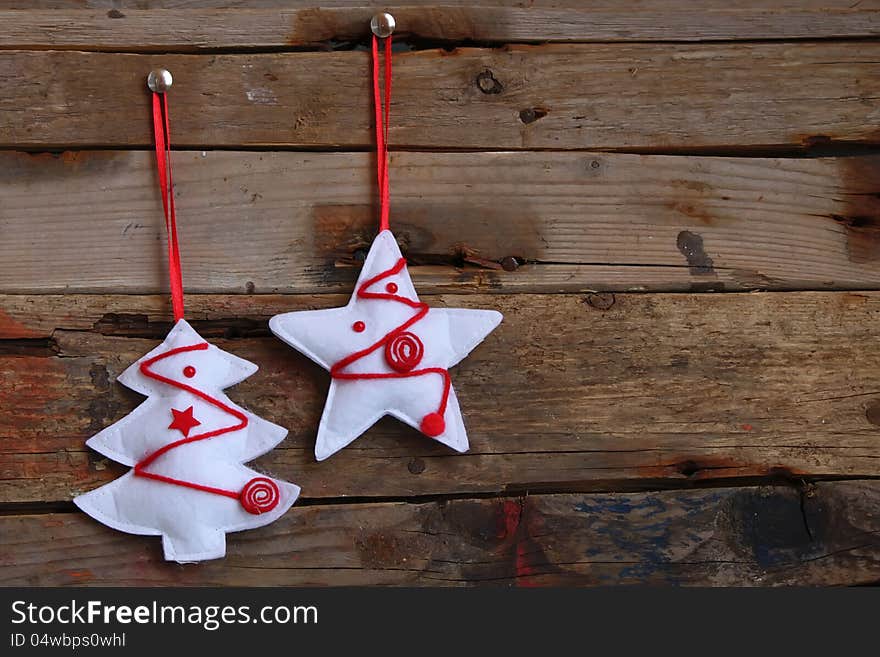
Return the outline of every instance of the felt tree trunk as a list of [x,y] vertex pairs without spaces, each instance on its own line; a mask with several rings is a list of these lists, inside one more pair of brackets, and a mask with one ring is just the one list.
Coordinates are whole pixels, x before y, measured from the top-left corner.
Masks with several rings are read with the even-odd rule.
[[287,430],[260,418],[233,403],[222,391],[252,375],[258,367],[205,342],[185,320],[179,320],[162,344],[127,369],[117,380],[149,398],[129,415],[89,439],[86,444],[102,454],[133,468],[125,476],[73,500],[82,510],[107,525],[129,533],[162,536],[166,559],[184,562],[222,557],[225,553],[225,533],[262,526],[276,520],[293,504],[299,493],[299,486],[269,478],[242,464],[274,448],[287,434]]

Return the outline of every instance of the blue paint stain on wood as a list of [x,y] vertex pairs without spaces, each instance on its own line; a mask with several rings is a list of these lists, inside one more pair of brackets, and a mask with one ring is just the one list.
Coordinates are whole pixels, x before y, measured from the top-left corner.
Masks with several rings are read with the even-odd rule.
[[620,579],[641,582],[682,583],[688,579],[686,571],[688,562],[708,564],[736,561],[754,569],[756,573],[785,567],[822,555],[825,548],[818,529],[811,529],[802,510],[800,491],[791,487],[778,486],[769,488],[719,489],[681,495],[621,494],[589,495],[573,507],[584,516],[585,529],[596,537],[596,542],[585,549],[585,555],[591,559],[637,561],[620,570]]
[[642,494],[624,494],[590,495],[575,505],[575,510],[584,514],[589,532],[594,533],[599,540],[584,551],[587,557],[608,560],[621,559],[638,561],[621,569],[618,578],[627,581],[662,581],[669,584],[679,584],[686,578],[674,566],[676,555],[697,549],[703,541],[703,537],[693,532],[682,533],[681,525],[706,526],[707,509],[718,507],[725,495],[716,491],[707,491],[697,495],[698,503],[683,503],[682,496]]

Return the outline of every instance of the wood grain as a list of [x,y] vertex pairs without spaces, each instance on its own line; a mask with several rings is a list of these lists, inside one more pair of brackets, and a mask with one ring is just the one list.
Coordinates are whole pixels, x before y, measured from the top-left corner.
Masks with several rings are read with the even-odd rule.
[[[822,159],[701,157],[549,152],[545,153],[395,153],[392,158],[392,225],[410,263],[416,286],[423,292],[544,292],[598,290],[872,289],[880,287],[880,160],[876,155]],[[365,153],[271,153],[192,151],[174,153],[174,163],[186,289],[200,293],[286,292],[349,292],[377,226],[373,157]],[[151,152],[79,151],[56,155],[0,152],[0,291],[19,293],[72,292],[153,293],[166,291],[163,218]]]
[[679,41],[864,37],[880,35],[877,1],[813,0],[789,4],[765,0],[731,3],[714,0],[701,3],[699,11],[694,11],[692,4],[681,0],[640,2],[636,11],[626,2],[534,2],[524,3],[500,0],[385,3],[351,0],[336,2],[332,0],[240,3],[220,2],[82,2],[71,8],[71,3],[4,1],[0,3],[0,47],[129,51],[160,50],[192,51],[225,48],[274,48],[314,46],[329,42],[366,40],[370,18],[378,6],[393,13],[398,25],[396,36],[405,40],[501,42]]
[[[385,419],[345,450],[320,465],[313,461],[314,435],[328,385],[328,374],[266,333],[266,318],[279,311],[339,305],[346,297],[272,296],[188,297],[189,317],[208,340],[260,365],[260,372],[230,391],[232,399],[291,430],[287,440],[256,463],[257,468],[302,485],[306,498],[377,497],[540,491],[615,490],[762,477],[871,477],[879,475],[880,357],[875,345],[880,293],[815,293],[460,296],[430,297],[430,304],[496,308],[505,314],[504,324],[451,373],[469,428],[471,452],[457,456],[396,421]],[[85,449],[84,439],[130,412],[143,399],[113,381],[124,368],[155,346],[169,327],[166,297],[70,296],[4,297],[9,335],[30,336],[3,341],[0,367],[0,502],[62,501],[121,475],[125,469]],[[51,340],[44,338],[51,323],[56,324]]]
[[79,513],[10,516],[0,517],[0,585],[142,586],[147,585],[396,585],[447,586],[484,584],[514,586],[641,584],[766,586],[771,585],[831,585],[873,583],[880,579],[880,485],[875,481],[821,483],[801,490],[785,487],[752,487],[634,494],[542,495],[505,499],[457,500],[417,504],[399,503],[297,506],[270,527],[228,536],[228,556],[223,560],[183,566],[162,562],[158,539],[120,534]]
[[[696,44],[625,44],[512,46],[502,49],[467,48],[405,52],[396,54],[390,142],[397,149],[736,149],[807,146],[830,141],[878,144],[880,80],[874,73],[880,57],[880,43],[785,43]],[[368,52],[183,55],[152,55],[13,50],[0,52],[0,83],[6,91],[0,98],[0,147],[37,148],[151,145],[146,73],[158,64],[172,70],[176,81],[171,97],[173,138],[176,146],[211,147],[373,148]]]

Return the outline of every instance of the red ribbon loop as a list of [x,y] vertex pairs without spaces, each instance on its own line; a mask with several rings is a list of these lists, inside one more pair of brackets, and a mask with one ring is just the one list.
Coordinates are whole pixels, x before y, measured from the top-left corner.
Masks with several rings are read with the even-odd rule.
[[169,271],[172,304],[175,321],[182,319],[184,315],[183,291],[179,248],[174,200],[171,160],[170,135],[167,94],[153,91],[152,106],[156,156],[160,188],[168,237]]
[[377,173],[380,198],[380,232],[389,229],[389,203],[390,199],[388,173],[388,137],[392,76],[392,41],[390,36],[385,38],[384,59],[384,119],[383,114],[382,95],[380,89],[380,73],[378,39],[374,34],[372,41],[373,99],[375,118],[377,149]]

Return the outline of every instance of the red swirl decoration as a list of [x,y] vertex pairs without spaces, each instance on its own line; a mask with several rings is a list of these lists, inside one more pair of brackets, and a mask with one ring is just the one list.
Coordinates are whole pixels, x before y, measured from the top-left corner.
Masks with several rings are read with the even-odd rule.
[[263,477],[258,477],[252,479],[244,486],[239,495],[239,499],[242,506],[248,513],[258,515],[270,511],[276,507],[280,500],[280,492],[278,487],[273,480]]
[[[216,407],[238,420],[236,424],[190,436],[170,443],[150,453],[134,466],[134,474],[145,478],[239,500],[246,510],[251,513],[261,513],[269,510],[278,504],[279,491],[275,483],[265,478],[253,478],[244,489],[254,484],[255,492],[247,494],[245,490],[238,492],[204,485],[197,483],[165,476],[147,471],[148,466],[166,453],[183,445],[215,437],[244,429],[248,424],[248,419],[242,412],[192,386],[174,380],[154,372],[151,368],[157,362],[180,353],[208,350],[208,343],[199,343],[193,345],[172,349],[142,362],[140,366],[141,373],[150,378],[188,392]],[[259,504],[266,504],[260,500],[271,500],[271,496],[267,496],[262,492],[264,483],[268,482],[274,492],[274,500],[269,508],[262,508]],[[249,500],[250,508],[244,501]],[[259,488],[254,482],[260,482]]]
[[422,359],[424,352],[423,342],[414,334],[409,332],[403,332],[395,335],[385,343],[385,359],[389,366],[396,371],[402,373],[409,372],[415,368]]
[[[386,300],[406,305],[417,311],[409,319],[392,330],[375,343],[340,360],[331,367],[330,372],[333,378],[345,380],[394,379],[433,375],[439,375],[442,379],[443,385],[437,410],[424,416],[420,424],[421,431],[430,437],[437,437],[445,431],[445,413],[451,386],[451,380],[446,369],[438,367],[415,369],[421,361],[424,353],[424,346],[420,339],[408,330],[427,315],[429,308],[427,304],[415,301],[390,291],[393,287],[387,286],[388,293],[379,293],[366,291],[373,285],[400,272],[406,265],[405,258],[400,258],[398,262],[391,268],[366,281],[358,288],[357,297],[361,299]],[[353,373],[345,371],[347,367],[379,349],[384,347],[386,361],[393,372],[377,372]]]

